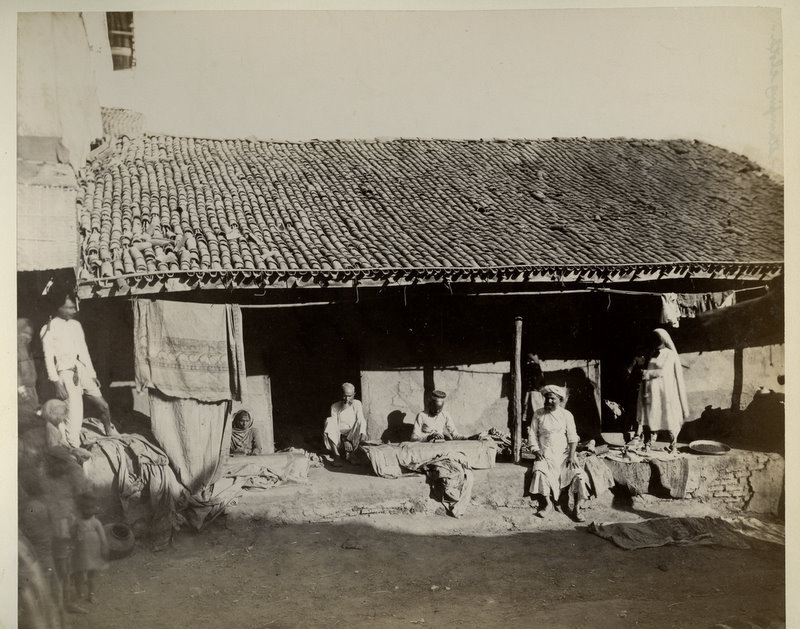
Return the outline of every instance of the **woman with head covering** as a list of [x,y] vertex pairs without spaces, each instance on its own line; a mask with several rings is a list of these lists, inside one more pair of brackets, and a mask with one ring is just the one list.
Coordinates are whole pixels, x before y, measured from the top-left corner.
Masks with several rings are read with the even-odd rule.
[[533,475],[529,492],[534,499],[538,497],[539,507],[537,515],[544,518],[552,508],[551,502],[558,503],[562,489],[568,488],[570,494],[575,496],[574,518],[581,523],[585,520],[581,512],[582,501],[588,498],[588,488],[586,477],[577,460],[576,450],[579,439],[576,429],[573,414],[561,407],[566,397],[565,388],[553,385],[546,385],[542,390],[544,398],[544,407],[535,411],[529,430],[529,446],[534,456]]
[[258,455],[262,453],[262,446],[260,434],[254,425],[251,417],[248,411],[244,410],[240,410],[233,417],[231,439],[230,454]]
[[670,443],[667,452],[675,451],[677,437],[683,422],[689,418],[689,412],[681,365],[678,353],[669,334],[663,329],[659,328],[654,330],[651,336],[651,350],[643,371],[637,404],[637,420],[644,432],[644,448],[649,449],[652,444],[652,436],[654,432],[665,431],[669,432]]

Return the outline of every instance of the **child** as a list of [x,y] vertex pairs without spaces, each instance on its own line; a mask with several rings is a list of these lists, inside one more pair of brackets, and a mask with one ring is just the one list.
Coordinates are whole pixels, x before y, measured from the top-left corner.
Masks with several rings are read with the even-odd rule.
[[48,449],[46,456],[46,487],[47,506],[50,519],[52,535],[52,557],[56,576],[61,589],[63,605],[66,611],[73,613],[87,613],[84,609],[73,603],[69,595],[69,578],[72,572],[71,564],[75,541],[74,536],[75,506],[74,496],[79,492],[85,482],[81,468],[72,457],[67,449],[62,447]]
[[70,447],[67,437],[66,430],[69,417],[69,409],[67,403],[61,400],[56,399],[52,399],[45,402],[41,409],[40,413],[45,422],[45,431],[46,437],[45,442],[47,449],[60,446]]
[[92,494],[82,494],[77,500],[78,517],[75,522],[75,547],[73,555],[73,576],[78,597],[82,597],[83,584],[86,583],[88,588],[87,597],[90,603],[96,603],[94,589],[96,572],[106,569],[107,565],[105,558],[108,554],[108,545],[104,529],[96,516],[97,507]]

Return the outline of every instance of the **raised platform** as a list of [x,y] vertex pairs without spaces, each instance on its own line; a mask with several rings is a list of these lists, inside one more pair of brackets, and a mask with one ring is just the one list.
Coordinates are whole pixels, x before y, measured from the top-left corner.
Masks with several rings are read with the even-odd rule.
[[[436,513],[440,505],[429,498],[429,488],[422,474],[411,474],[392,479],[376,477],[367,466],[348,466],[341,468],[310,468],[307,484],[288,484],[265,490],[248,491],[225,510],[229,517],[254,518],[279,523],[328,521],[361,515],[403,513]],[[687,471],[683,499],[670,498],[669,489],[664,487],[653,464],[645,462],[619,464],[606,460],[619,487],[627,487],[629,492],[615,491],[618,495],[627,493],[664,506],[692,503],[704,505],[713,510],[779,515],[782,507],[784,459],[776,454],[734,450],[724,456],[686,455]],[[529,509],[530,500],[524,494],[528,464],[498,463],[493,469],[474,470],[473,508],[500,509]],[[614,510],[619,511],[620,498],[608,492],[587,504],[587,517],[592,518],[592,511],[600,519],[614,519]]]

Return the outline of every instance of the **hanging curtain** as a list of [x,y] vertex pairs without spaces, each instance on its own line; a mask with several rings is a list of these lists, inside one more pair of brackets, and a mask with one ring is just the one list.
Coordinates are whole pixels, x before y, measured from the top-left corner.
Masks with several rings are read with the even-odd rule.
[[170,464],[180,482],[193,494],[200,492],[203,488],[217,479],[219,475],[228,414],[229,402],[201,402],[193,399],[165,397],[155,389],[150,389],[151,422],[153,435],[170,460]]
[[244,359],[241,310],[238,305],[222,304],[205,304],[152,300],[136,300],[134,318],[136,383],[139,390],[147,389],[150,399],[152,432],[166,454],[179,480],[194,494],[217,479],[220,471],[220,461],[230,434],[228,418],[231,400],[240,401],[245,393],[246,379]]
[[209,402],[224,400],[241,400],[246,378],[244,361],[241,310],[237,304],[204,304],[155,300],[136,300],[135,305],[134,327],[136,381],[138,389],[154,388],[171,397],[188,398]]

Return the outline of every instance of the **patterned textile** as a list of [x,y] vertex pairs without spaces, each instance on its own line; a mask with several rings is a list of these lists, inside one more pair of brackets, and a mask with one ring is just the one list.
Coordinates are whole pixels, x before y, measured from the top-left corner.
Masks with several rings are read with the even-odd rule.
[[190,398],[205,402],[216,402],[224,400],[241,400],[246,376],[244,361],[241,312],[238,305],[185,303],[160,300],[136,300],[134,313],[136,382],[139,389],[154,388],[166,395],[177,398]]

